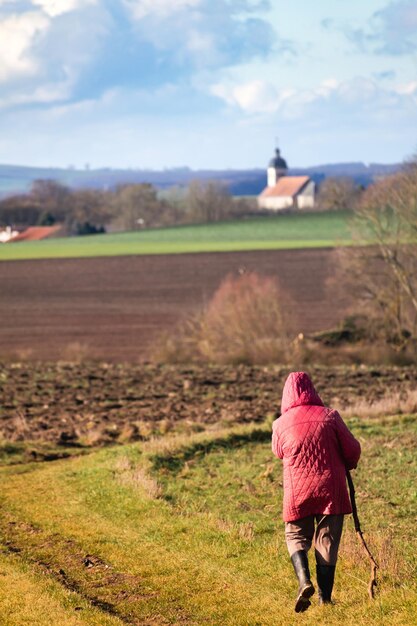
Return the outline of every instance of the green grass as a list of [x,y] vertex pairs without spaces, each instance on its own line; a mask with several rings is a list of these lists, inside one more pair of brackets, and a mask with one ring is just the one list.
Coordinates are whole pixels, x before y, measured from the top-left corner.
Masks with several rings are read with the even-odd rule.
[[124,623],[116,617],[108,616],[81,597],[75,592],[64,588],[51,577],[46,577],[42,571],[38,571],[18,558],[7,556],[0,551],[0,625],[5,626],[40,626],[47,624],[65,626],[79,626],[83,625],[98,626],[120,626]]
[[324,213],[290,214],[236,221],[203,225],[180,226],[135,232],[66,238],[51,239],[38,242],[24,242],[0,246],[0,260],[110,256],[148,254],[165,254],[253,250],[286,249],[348,245],[353,242],[349,224],[351,213],[346,211]]
[[[352,421],[348,423],[362,443],[363,454],[358,471],[354,473],[359,510],[365,535],[380,564],[378,595],[374,602],[368,601],[366,589],[370,569],[357,544],[350,517],[346,524],[337,572],[333,607],[318,607],[315,600],[309,612],[297,617],[292,608],[296,583],[283,540],[281,466],[271,455],[269,426],[249,425],[211,433],[207,432],[99,450],[89,455],[47,463],[2,466],[2,490],[0,496],[0,533],[3,549],[0,555],[0,615],[9,616],[0,623],[48,625],[52,623],[131,624],[196,624],[234,626],[270,626],[329,623],[333,626],[408,625],[415,623],[417,595],[416,574],[417,539],[414,530],[417,502],[416,416]],[[22,617],[36,610],[37,620],[10,619],[10,603]],[[42,574],[36,598],[31,592]]]

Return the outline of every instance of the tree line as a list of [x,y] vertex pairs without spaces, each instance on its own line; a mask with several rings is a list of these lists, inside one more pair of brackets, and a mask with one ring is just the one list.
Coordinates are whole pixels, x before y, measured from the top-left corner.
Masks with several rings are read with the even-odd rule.
[[[187,188],[175,187],[160,193],[149,183],[121,185],[112,190],[73,189],[53,180],[36,180],[28,193],[12,196],[0,201],[0,226],[13,226],[19,228],[36,225],[63,224],[67,233],[76,235],[103,232],[109,229],[130,231],[145,228],[191,223],[206,223],[237,218],[252,214],[257,210],[256,198],[232,197],[226,185],[216,181],[192,181]],[[358,203],[363,191],[352,179],[340,177],[327,178],[320,186],[317,198],[317,208],[322,210],[353,209]]]
[[245,198],[233,198],[225,185],[215,181],[202,182],[198,181],[191,182],[187,189],[173,188],[160,194],[152,185],[147,183],[122,185],[113,190],[73,189],[53,180],[36,180],[28,193],[9,197],[0,201],[0,226],[13,226],[19,228],[36,225],[52,225],[56,223],[63,224],[67,233],[77,235],[104,232],[109,229],[129,231],[147,228],[189,223],[205,223],[237,218],[255,210],[255,203]]

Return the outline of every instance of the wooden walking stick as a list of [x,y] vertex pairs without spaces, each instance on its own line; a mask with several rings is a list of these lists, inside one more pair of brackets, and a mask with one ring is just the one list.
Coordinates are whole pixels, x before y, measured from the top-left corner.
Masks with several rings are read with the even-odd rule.
[[346,470],[346,474],[348,483],[351,504],[352,506],[352,514],[354,522],[355,532],[370,562],[371,570],[370,580],[368,586],[368,594],[372,600],[374,597],[374,590],[377,585],[377,573],[378,565],[369,549],[363,536],[358,516],[355,495],[355,490],[352,478],[349,470]]

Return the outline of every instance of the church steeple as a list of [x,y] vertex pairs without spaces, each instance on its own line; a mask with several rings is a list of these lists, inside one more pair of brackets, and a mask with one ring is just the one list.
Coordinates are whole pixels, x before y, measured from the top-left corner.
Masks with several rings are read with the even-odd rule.
[[288,169],[287,163],[281,156],[280,149],[276,146],[275,152],[275,156],[270,160],[267,171],[268,187],[272,187],[275,186],[279,178],[287,175]]

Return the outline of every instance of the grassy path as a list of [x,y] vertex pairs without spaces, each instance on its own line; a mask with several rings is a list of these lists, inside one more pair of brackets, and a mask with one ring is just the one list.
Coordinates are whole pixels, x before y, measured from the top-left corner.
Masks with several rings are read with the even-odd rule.
[[368,568],[355,541],[351,520],[347,522],[337,575],[334,607],[313,607],[300,618],[292,612],[295,579],[285,549],[280,518],[281,466],[271,458],[268,427],[239,427],[227,432],[194,435],[164,442],[137,444],[104,449],[85,456],[46,463],[2,466],[0,529],[5,580],[15,580],[11,599],[1,593],[0,614],[22,615],[8,624],[24,624],[24,615],[29,613],[38,580],[43,577],[34,606],[44,606],[36,624],[197,624],[257,626],[329,623],[333,625],[414,624],[417,589],[415,579],[417,546],[412,520],[417,508],[415,443],[417,439],[417,421],[414,416],[375,421],[354,421],[350,423],[363,445],[363,460],[355,479],[363,527],[381,565],[380,588],[377,600],[370,604],[366,595]]
[[81,626],[87,624],[93,626],[117,626],[123,624],[122,621],[105,613],[94,606],[79,594],[58,582],[53,576],[45,575],[49,573],[46,567],[37,566],[22,559],[20,553],[13,553],[13,550],[20,550],[15,546],[9,545],[10,552],[3,547],[0,553],[0,624],[6,626],[42,626],[49,624],[67,626]]

